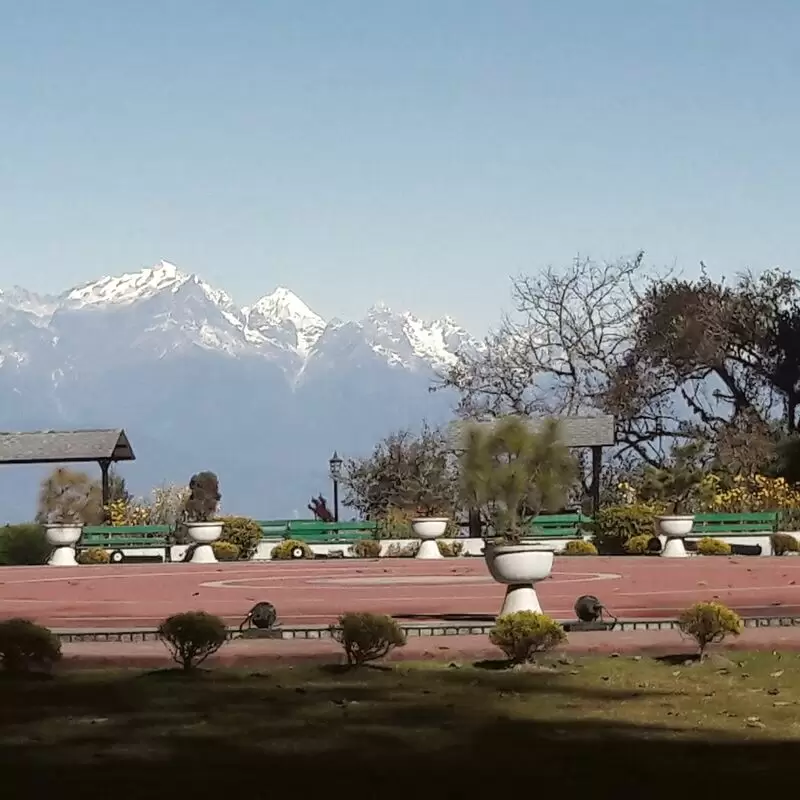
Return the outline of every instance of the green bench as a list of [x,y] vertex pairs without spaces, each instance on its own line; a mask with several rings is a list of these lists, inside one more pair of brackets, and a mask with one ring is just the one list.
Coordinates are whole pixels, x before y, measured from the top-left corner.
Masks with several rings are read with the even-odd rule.
[[564,514],[540,515],[527,521],[526,525],[531,531],[530,538],[565,539],[583,538],[585,526],[591,524],[592,518],[579,512]]
[[283,539],[294,539],[310,545],[316,544],[321,545],[352,545],[359,541],[375,538],[377,530],[377,523],[368,521],[330,523],[300,520],[291,520],[288,525],[283,535]]
[[778,522],[778,512],[756,512],[752,513],[705,513],[695,514],[691,537],[728,537],[761,535],[769,536],[777,530]]
[[110,556],[112,563],[121,563],[124,559],[124,550],[164,550],[164,561],[169,561],[171,527],[164,525],[154,525],[150,526],[88,526],[84,528],[76,549],[83,550],[90,548],[99,548],[111,551]]

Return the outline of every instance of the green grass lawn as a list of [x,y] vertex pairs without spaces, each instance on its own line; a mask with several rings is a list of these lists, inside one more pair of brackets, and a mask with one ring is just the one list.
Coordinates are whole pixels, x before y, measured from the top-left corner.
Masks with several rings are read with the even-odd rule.
[[133,796],[166,796],[245,784],[282,795],[294,786],[304,793],[331,786],[363,786],[361,797],[396,797],[411,791],[426,797],[468,796],[518,785],[552,785],[563,788],[642,787],[641,781],[678,782],[697,787],[736,788],[794,770],[794,754],[800,750],[800,656],[765,654],[736,654],[733,661],[717,660],[701,665],[672,664],[628,657],[583,659],[546,668],[513,671],[451,665],[412,664],[350,671],[313,666],[275,668],[260,672],[212,671],[192,680],[170,673],[80,672],[63,674],[49,680],[0,681],[0,779],[53,780],[85,790],[117,780],[111,796],[128,791]]

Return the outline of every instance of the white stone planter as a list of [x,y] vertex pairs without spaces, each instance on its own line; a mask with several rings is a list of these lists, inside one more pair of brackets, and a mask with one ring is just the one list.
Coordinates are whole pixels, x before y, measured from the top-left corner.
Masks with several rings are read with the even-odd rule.
[[203,564],[218,563],[213,551],[211,544],[219,539],[222,533],[223,522],[219,521],[197,522],[185,523],[190,540],[195,547],[189,562]]
[[680,516],[674,515],[657,517],[659,531],[666,539],[660,556],[669,558],[688,557],[684,544],[684,539],[692,533],[694,519],[694,515]]
[[434,559],[443,558],[437,544],[436,540],[445,534],[449,518],[437,518],[421,517],[412,519],[411,523],[412,531],[421,541],[419,549],[416,556],[417,559]]
[[45,524],[45,531],[46,541],[54,548],[47,563],[52,566],[77,566],[75,546],[80,538],[83,526],[79,524]]
[[535,588],[536,583],[550,576],[554,557],[553,551],[534,545],[495,545],[487,542],[484,553],[486,562],[490,573],[495,580],[508,586],[500,615],[522,611],[532,611],[540,613],[542,611]]

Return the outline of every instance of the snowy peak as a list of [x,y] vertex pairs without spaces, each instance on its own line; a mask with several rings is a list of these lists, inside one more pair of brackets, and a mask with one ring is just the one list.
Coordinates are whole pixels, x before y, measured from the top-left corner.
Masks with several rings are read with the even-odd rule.
[[278,287],[274,292],[261,298],[251,307],[243,310],[249,328],[268,338],[281,331],[284,335],[283,339],[303,356],[307,355],[325,329],[325,321],[292,292],[284,287]]
[[382,302],[369,309],[363,325],[369,333],[373,349],[377,353],[384,355],[388,352],[394,353],[396,357],[394,361],[408,367],[412,366],[416,360],[439,367],[451,366],[457,359],[457,354],[463,347],[474,347],[478,344],[449,317],[429,323],[408,312],[395,313]]
[[[50,336],[48,347],[66,348],[97,336],[97,327],[109,313],[115,316],[114,330],[121,334],[125,347],[138,359],[148,352],[158,357],[201,349],[231,356],[264,359],[277,365],[293,382],[312,361],[317,371],[324,362],[334,369],[344,358],[348,363],[371,364],[376,359],[392,366],[417,372],[449,366],[456,360],[458,352],[477,345],[472,338],[449,318],[428,322],[410,313],[396,313],[383,303],[373,306],[359,322],[326,321],[287,287],[279,287],[249,307],[241,308],[224,292],[170,262],[161,260],[157,265],[115,276],[107,276],[68,290],[57,297],[39,296],[16,287],[0,293],[0,335],[13,338],[23,336],[25,331],[39,329]],[[25,353],[24,342],[17,349]]]
[[68,292],[65,298],[67,302],[81,306],[90,305],[129,304],[147,298],[164,291],[176,292],[181,286],[191,279],[190,275],[181,271],[175,265],[162,260],[158,265],[118,276],[105,276],[96,281],[77,287]]

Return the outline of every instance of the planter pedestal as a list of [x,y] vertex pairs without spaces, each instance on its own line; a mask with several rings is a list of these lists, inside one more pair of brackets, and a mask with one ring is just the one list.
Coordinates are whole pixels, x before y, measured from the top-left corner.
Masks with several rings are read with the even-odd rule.
[[448,518],[416,518],[411,521],[412,532],[422,541],[416,555],[416,559],[439,559],[443,557],[440,551],[436,540],[446,532],[448,522]]
[[189,563],[202,564],[219,563],[212,549],[211,544],[219,539],[222,533],[223,522],[196,522],[194,523],[186,523],[189,537],[195,546]]
[[492,577],[497,581],[508,586],[499,616],[520,611],[543,612],[535,588],[536,583],[546,578],[551,574],[553,562],[553,550],[544,550],[535,545],[499,545],[487,544],[485,548],[485,559]]
[[508,586],[503,604],[500,612],[500,616],[520,611],[530,611],[541,613],[542,611],[534,585],[532,584],[512,584]]
[[75,546],[80,538],[82,531],[82,525],[54,525],[46,524],[45,529],[46,541],[54,548],[47,562],[51,566],[77,566]]
[[666,540],[661,553],[661,557],[672,558],[687,558],[688,554],[684,545],[684,540],[692,531],[694,520],[694,516],[664,516],[658,518],[658,525],[660,533],[665,536]]

